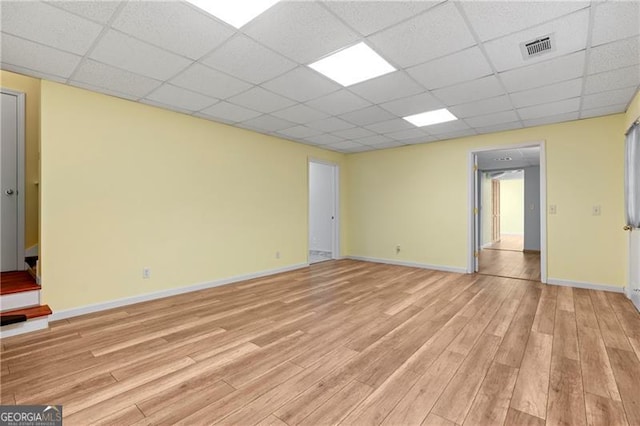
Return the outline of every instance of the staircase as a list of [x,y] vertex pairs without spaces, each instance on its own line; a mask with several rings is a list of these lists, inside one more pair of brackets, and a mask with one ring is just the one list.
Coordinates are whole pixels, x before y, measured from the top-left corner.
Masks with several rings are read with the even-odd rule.
[[40,286],[29,271],[15,271],[11,272],[2,272],[0,278],[0,338],[8,337],[28,332],[44,329],[48,327],[48,318],[52,312],[48,305],[40,305]]

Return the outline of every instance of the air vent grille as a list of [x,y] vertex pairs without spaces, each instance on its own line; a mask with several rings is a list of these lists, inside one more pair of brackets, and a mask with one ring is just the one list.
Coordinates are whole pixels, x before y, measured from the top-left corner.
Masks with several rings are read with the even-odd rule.
[[520,44],[523,57],[526,60],[530,58],[534,57],[550,52],[555,51],[555,40],[553,34],[549,34]]

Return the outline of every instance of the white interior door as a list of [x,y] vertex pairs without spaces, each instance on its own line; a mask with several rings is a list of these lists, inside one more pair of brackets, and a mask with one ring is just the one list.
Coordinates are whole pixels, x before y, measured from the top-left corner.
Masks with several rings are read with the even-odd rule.
[[640,312],[640,228],[638,228],[629,233],[630,242],[629,261],[629,275],[630,293],[629,295],[633,303]]
[[16,96],[2,93],[1,108],[1,147],[0,151],[1,179],[0,209],[1,213],[1,243],[0,254],[2,271],[11,271],[19,269],[18,241],[18,170],[17,166],[18,154],[18,101]]
[[319,256],[319,260],[326,259],[334,259],[339,257],[338,253],[339,249],[338,186],[339,178],[337,165],[316,161],[309,161],[309,247],[310,253]]
[[474,171],[473,169],[474,177],[474,227],[475,231],[474,240],[474,271],[477,272],[479,271],[479,256],[481,243],[480,240],[480,202],[479,198],[480,176],[480,172],[478,169],[478,160],[477,155],[474,155]]

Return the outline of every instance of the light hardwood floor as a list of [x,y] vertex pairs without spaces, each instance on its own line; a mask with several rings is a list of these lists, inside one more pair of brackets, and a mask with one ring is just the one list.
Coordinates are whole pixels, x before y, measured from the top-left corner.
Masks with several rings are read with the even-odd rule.
[[486,247],[486,249],[499,250],[505,250],[522,251],[524,248],[524,235],[501,235],[500,240]]
[[480,251],[479,258],[479,274],[492,275],[504,277],[539,281],[541,277],[540,253],[525,253],[521,251],[501,250],[487,250],[485,249]]
[[6,404],[63,404],[65,424],[206,424],[263,425],[326,424],[523,425],[562,424],[591,425],[640,424],[640,315],[621,294],[548,286],[536,282],[478,275],[464,275],[346,260],[324,262],[301,270],[56,322],[50,330],[2,340],[1,365],[1,403]]

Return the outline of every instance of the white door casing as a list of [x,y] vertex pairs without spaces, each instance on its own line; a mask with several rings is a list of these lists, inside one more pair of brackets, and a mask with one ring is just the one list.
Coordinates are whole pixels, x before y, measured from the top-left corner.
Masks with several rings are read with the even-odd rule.
[[[328,209],[325,213],[329,216],[326,219],[330,222],[329,228],[331,253],[331,259],[338,259],[340,256],[339,250],[340,244],[340,220],[339,213],[340,209],[339,202],[339,167],[336,163],[310,158],[308,162],[308,178],[311,179],[311,164],[313,163],[331,167],[331,181],[327,184],[331,187],[330,201],[330,205]],[[308,243],[308,247],[312,249],[311,222],[311,218],[312,214],[311,209],[311,182],[309,179],[309,203],[308,205],[309,209],[308,222],[309,228]]]
[[629,296],[636,308],[640,311],[640,228],[636,228],[629,232]]

